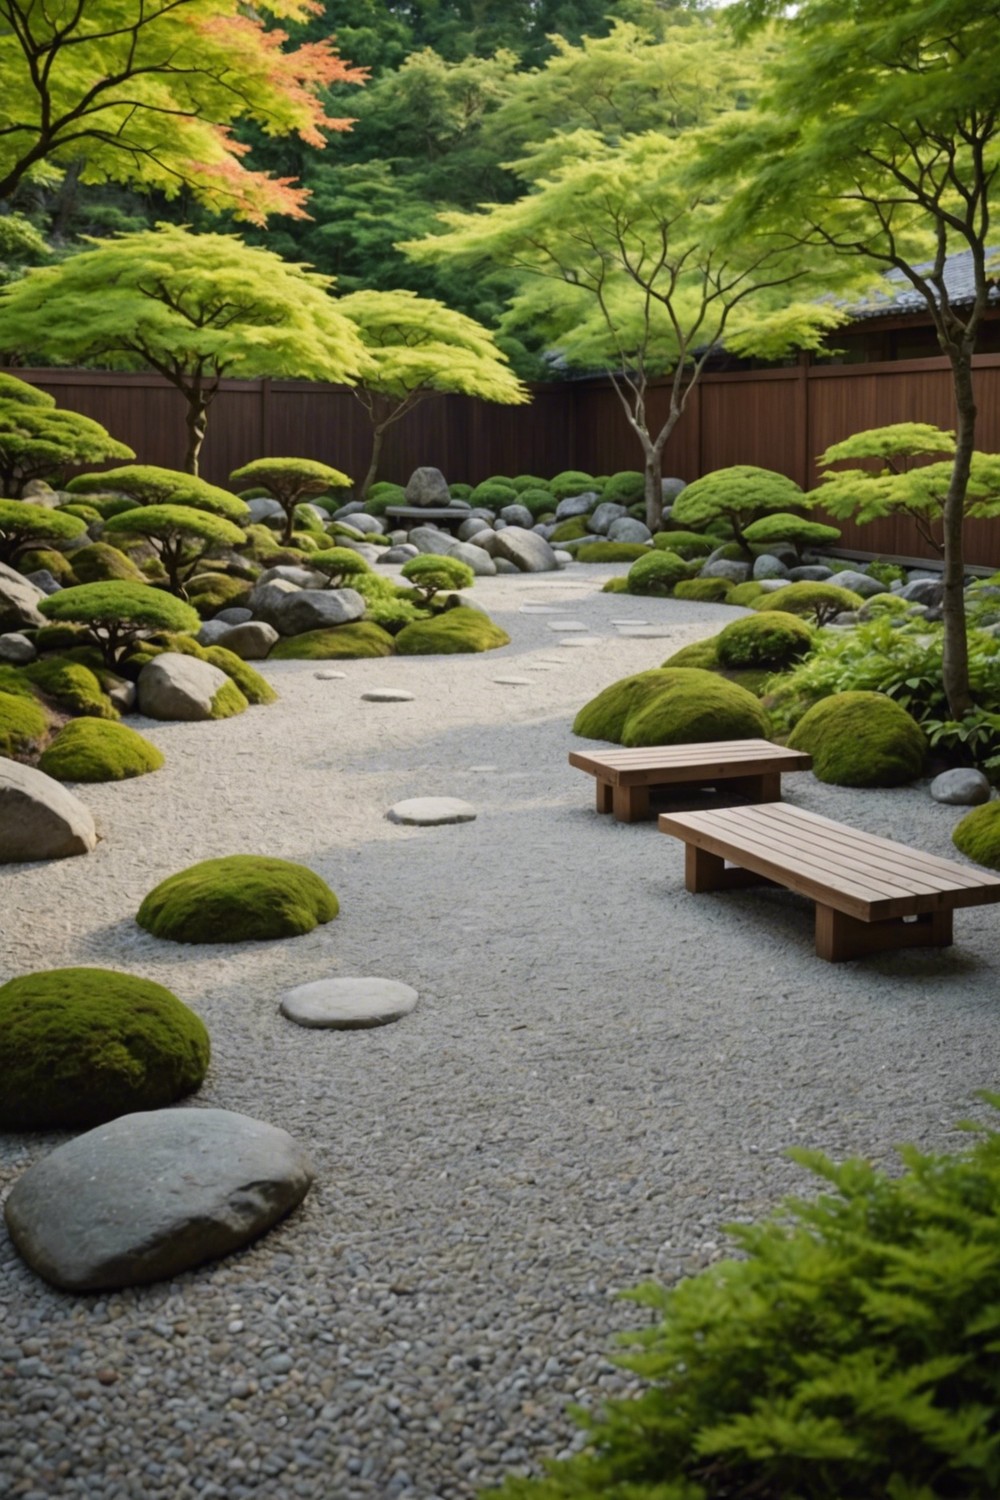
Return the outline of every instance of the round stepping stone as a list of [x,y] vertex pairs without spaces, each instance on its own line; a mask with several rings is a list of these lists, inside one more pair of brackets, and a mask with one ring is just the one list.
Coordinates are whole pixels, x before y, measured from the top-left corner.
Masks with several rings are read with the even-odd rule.
[[559,641],[560,647],[568,648],[590,647],[601,643],[601,638],[596,636],[576,636]]
[[444,797],[423,797],[404,800],[389,809],[387,816],[391,821],[414,826],[432,826],[473,821],[477,815],[476,810],[469,804],[461,799]]
[[548,628],[554,631],[571,632],[588,632],[591,627],[582,622],[574,621],[561,621],[548,622]]
[[314,677],[319,680],[329,680],[342,679],[346,678],[346,674],[342,672],[333,670],[322,670],[314,673]]
[[367,701],[384,703],[389,702],[402,702],[414,700],[414,694],[403,689],[383,688],[364,692],[361,696],[362,700]]
[[502,685],[514,685],[518,686],[525,685],[530,685],[530,679],[520,677],[507,676],[493,679],[494,683]]
[[299,1026],[316,1029],[362,1029],[388,1024],[400,1019],[412,1011],[418,1000],[418,992],[404,983],[377,977],[336,977],[299,985],[284,994],[279,1005],[281,1013]]

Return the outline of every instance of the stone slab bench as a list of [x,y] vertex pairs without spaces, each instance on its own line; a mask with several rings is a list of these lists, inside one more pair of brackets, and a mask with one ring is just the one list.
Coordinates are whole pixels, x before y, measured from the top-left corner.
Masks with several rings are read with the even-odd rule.
[[457,528],[465,521],[470,519],[470,510],[461,508],[410,506],[388,506],[385,511],[385,516],[390,520],[405,522],[410,525],[422,522],[432,522],[448,529]]
[[811,768],[812,761],[808,755],[781,747],[761,738],[591,752],[570,752],[569,764],[596,777],[596,804],[598,813],[613,813],[618,821],[629,823],[651,818],[650,795],[654,789],[667,788],[681,792],[726,782],[726,791],[759,803],[781,799],[781,773]]
[[954,909],[1000,901],[1000,876],[957,863],[836,822],[788,804],[776,803],[762,806],[730,808],[694,813],[660,814],[658,829],[685,842],[685,885],[692,894],[755,884],[778,885],[815,901],[815,944],[817,956],[834,963],[874,952],[917,946],[950,946]]

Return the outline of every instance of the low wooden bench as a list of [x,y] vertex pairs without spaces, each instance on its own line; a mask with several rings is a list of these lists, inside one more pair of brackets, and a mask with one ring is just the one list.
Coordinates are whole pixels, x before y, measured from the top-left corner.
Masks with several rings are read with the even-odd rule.
[[[465,521],[470,520],[470,510],[463,507],[454,507],[391,506],[386,508],[385,515],[391,521],[402,521],[410,524],[419,523],[433,523],[450,531],[455,530]],[[350,525],[350,516],[346,523]]]
[[916,946],[950,946],[954,909],[1000,901],[1000,877],[855,829],[785,803],[659,815],[659,830],[683,840],[686,845],[685,884],[694,893],[758,884],[778,885],[814,900],[816,955],[834,963],[873,952]]
[[598,813],[612,813],[618,821],[629,823],[651,818],[650,793],[658,787],[682,792],[726,781],[726,790],[757,802],[773,802],[781,799],[781,773],[809,769],[812,763],[809,755],[780,747],[762,738],[591,752],[570,752],[569,764],[596,777],[596,804]]

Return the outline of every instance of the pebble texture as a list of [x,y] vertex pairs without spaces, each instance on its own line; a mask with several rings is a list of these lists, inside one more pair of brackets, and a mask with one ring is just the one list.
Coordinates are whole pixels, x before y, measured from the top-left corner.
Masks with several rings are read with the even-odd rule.
[[397,1021],[412,1011],[417,1002],[419,992],[404,983],[376,977],[345,978],[341,977],[315,981],[292,989],[283,996],[280,1007],[282,1014],[299,1025],[309,1028],[342,1029],[365,1029]]
[[[244,1251],[171,1282],[79,1299],[49,1290],[0,1235],[0,1493],[69,1500],[469,1500],[579,1441],[568,1408],[631,1390],[630,1376],[610,1363],[615,1333],[648,1320],[616,1293],[648,1278],[672,1281],[726,1254],[725,1224],[761,1215],[786,1193],[815,1191],[815,1181],[785,1155],[793,1144],[892,1164],[897,1141],[960,1150],[955,1121],[988,1115],[974,1090],[998,1087],[997,974],[1000,909],[958,911],[955,948],[880,955],[833,969],[815,960],[808,904],[780,889],[687,895],[682,847],[647,824],[623,825],[596,814],[582,775],[567,764],[572,715],[601,688],[719,630],[736,611],[695,601],[642,599],[642,618],[670,626],[671,640],[622,639],[610,626],[629,606],[599,588],[619,568],[583,564],[561,573],[478,579],[474,594],[513,639],[500,655],[350,661],[348,692],[314,680],[314,662],[264,662],[280,702],[221,722],[158,728],[168,762],[156,776],[87,791],[107,835],[93,858],[6,870],[1,977],[63,963],[120,965],[169,986],[208,1023],[214,1059],[198,1100],[279,1123],[310,1149],[318,1184],[291,1217]],[[310,863],[345,899],[340,918],[292,942],[189,949],[157,941],[132,924],[137,895],[179,868],[237,847]],[[807,772],[785,780],[788,801],[952,859],[956,809],[932,801],[927,785],[863,792],[822,785]],[[277,1006],[287,989],[334,974],[370,974],[374,964],[418,989],[421,1002],[403,1023],[329,1039],[288,1023]],[[561,606],[606,637],[600,651],[567,651],[534,692],[498,691],[492,678],[553,656],[553,634],[521,604]],[[386,822],[386,807],[443,785],[478,806],[480,823],[424,834]],[[61,1138],[41,1135],[0,1141],[0,1194]],[[413,713],[368,712],[353,690],[405,682],[419,700]]]

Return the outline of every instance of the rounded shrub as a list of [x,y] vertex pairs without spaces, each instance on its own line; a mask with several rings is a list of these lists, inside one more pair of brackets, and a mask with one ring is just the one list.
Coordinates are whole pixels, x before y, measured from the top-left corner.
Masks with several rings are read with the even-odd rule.
[[782,543],[789,543],[800,553],[807,546],[819,547],[833,545],[839,540],[842,534],[840,528],[787,512],[775,512],[760,518],[744,528],[744,538],[753,546],[761,549]]
[[125,581],[110,581],[80,585],[51,595],[39,601],[39,611],[49,619],[85,625],[89,636],[100,646],[107,665],[113,667],[121,654],[132,648],[137,641],[161,630],[194,632],[200,628],[200,617],[190,605],[149,585]]
[[777,672],[807,654],[813,642],[814,632],[808,624],[796,615],[774,611],[741,617],[724,627],[718,638],[717,657],[722,666],[733,668],[768,668]]
[[78,581],[69,558],[64,554],[50,549],[40,548],[21,552],[18,557],[17,564],[18,571],[28,574],[45,569],[59,582],[65,586]]
[[460,606],[428,619],[407,624],[395,638],[396,649],[399,655],[422,655],[455,654],[493,650],[511,643],[509,635],[480,611]]
[[715,539],[696,532],[678,530],[674,531],[667,530],[655,533],[652,539],[653,546],[659,550],[672,552],[684,558],[692,558],[707,555],[714,550],[717,544]]
[[642,672],[612,684],[582,708],[574,721],[573,732],[583,737],[607,740],[631,747],[702,742],[767,736],[769,726],[766,714],[755,697],[740,686],[727,681],[704,669],[671,667]]
[[616,503],[628,507],[643,502],[645,494],[645,477],[640,471],[619,471],[608,478],[601,493],[602,502]]
[[73,572],[82,585],[112,580],[139,582],[145,581],[142,571],[125,552],[107,542],[95,542],[80,548],[73,554],[72,561]]
[[971,860],[990,869],[1000,870],[1000,801],[991,801],[974,809],[963,817],[953,830],[952,839],[956,847]]
[[577,561],[594,564],[626,562],[631,563],[648,554],[650,549],[644,543],[624,543],[605,541],[587,543],[574,550],[574,556]]
[[661,664],[662,668],[685,667],[712,670],[718,666],[717,646],[718,636],[713,636],[704,640],[693,642],[674,653]]
[[579,516],[572,516],[555,525],[549,538],[550,545],[556,547],[567,542],[576,541],[591,535],[589,517]]
[[602,586],[601,592],[617,594],[623,594],[628,592],[628,582],[627,577],[622,575],[609,578]]
[[463,482],[457,482],[449,485],[449,492],[452,500],[457,500],[468,501],[472,493],[473,486]]
[[468,498],[474,507],[483,507],[498,510],[507,505],[516,503],[518,499],[518,492],[511,484],[499,479],[487,479],[476,485]]
[[254,855],[235,855],[203,861],[164,880],[143,899],[136,917],[138,924],[155,936],[177,942],[196,943],[225,943],[282,938],[303,934],[335,917],[339,909],[337,898],[323,880],[306,866],[281,859]]
[[712,577],[700,578],[682,579],[674,586],[674,598],[706,602],[725,603],[732,586],[726,579]]
[[171,992],[155,982],[100,968],[65,968],[18,977],[0,987],[0,1033],[5,1041],[0,1053],[0,1129],[33,1130],[91,1127],[123,1114],[165,1107],[199,1088],[210,1058],[209,1036],[202,1020]]
[[727,605],[749,608],[754,606],[758,600],[768,592],[761,583],[755,580],[749,580],[741,584],[731,587],[726,601]]
[[814,619],[816,625],[822,625],[840,613],[859,610],[864,602],[860,595],[838,585],[825,582],[800,581],[791,583],[778,590],[768,591],[754,603],[753,608],[761,612],[778,611]]
[[886,616],[902,619],[910,615],[913,604],[894,593],[887,592],[866,598],[858,613],[859,620],[864,622]]
[[225,608],[243,607],[247,604],[253,585],[246,579],[219,572],[203,572],[185,581],[185,590],[188,600],[203,619],[209,619]]
[[439,592],[446,590],[459,590],[471,587],[476,579],[472,567],[457,558],[426,553],[408,560],[401,569],[401,575],[429,601]]
[[788,740],[789,747],[812,755],[814,775],[821,781],[837,785],[864,787],[890,787],[909,783],[922,774],[927,747],[926,737],[918,724],[898,703],[880,692],[848,691],[825,697],[808,709],[798,722]]
[[361,620],[344,625],[305,632],[280,639],[271,650],[268,660],[328,660],[345,658],[384,657],[395,653],[394,637],[373,621]]
[[397,484],[386,482],[380,482],[371,486],[365,499],[365,509],[367,513],[377,516],[383,516],[389,506],[402,506],[406,504],[404,487]]
[[519,495],[534,489],[548,489],[547,483],[545,479],[535,475],[527,474],[512,477],[511,484]]
[[80,718],[70,722],[61,729],[40,757],[39,769],[60,781],[101,782],[124,780],[157,770],[165,763],[162,752],[137,732],[122,724],[90,718]]
[[601,487],[592,475],[582,471],[566,470],[555,475],[548,483],[548,488],[556,498],[557,502],[567,498],[592,491],[598,492]]
[[544,515],[554,514],[558,502],[550,490],[541,486],[525,489],[519,492],[517,502],[523,505],[529,510],[536,521]]
[[16,693],[0,690],[0,756],[16,760],[31,757],[38,749],[48,733],[49,718],[42,706],[33,698],[21,693]]
[[670,551],[648,550],[645,556],[633,563],[628,574],[628,592],[638,595],[668,595],[680,580],[689,576],[692,566]]

